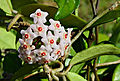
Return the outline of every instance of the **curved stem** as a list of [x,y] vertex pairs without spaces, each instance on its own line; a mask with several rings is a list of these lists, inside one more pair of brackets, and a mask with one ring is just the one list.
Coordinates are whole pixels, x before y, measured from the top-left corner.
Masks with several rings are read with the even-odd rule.
[[7,31],[10,31],[11,27],[15,24],[20,17],[22,17],[22,15],[21,14],[17,14],[10,23],[7,28]]
[[61,66],[59,68],[51,69],[56,72],[62,71],[64,67],[62,63],[59,61],[56,62]]
[[55,74],[58,76],[64,76],[68,73],[72,66],[73,65],[69,65],[65,72],[57,73]]
[[51,71],[51,74],[54,80],[59,81],[59,78],[56,76],[54,71]]
[[62,76],[63,80],[63,81],[67,81],[66,76]]

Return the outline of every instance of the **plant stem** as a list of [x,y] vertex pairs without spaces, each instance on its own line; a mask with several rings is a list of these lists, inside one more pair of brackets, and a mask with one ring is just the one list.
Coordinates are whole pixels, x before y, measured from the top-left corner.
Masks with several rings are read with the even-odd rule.
[[[98,64],[96,65],[97,69],[99,67],[104,67],[117,64],[120,64],[120,60],[116,60],[118,61],[104,63]],[[83,68],[86,69],[87,69],[87,67]]]
[[[114,10],[113,7],[117,4],[113,4],[115,5],[111,5],[113,6],[109,8],[106,10],[102,12],[104,13],[102,13],[97,16],[92,20],[84,27],[80,30],[78,34],[72,39],[72,43],[73,43],[80,37],[78,36],[82,36],[81,35],[86,29],[90,28],[93,24],[94,23],[100,18],[104,15],[110,11]],[[119,1],[115,3],[120,3]]]
[[79,35],[80,37],[83,32],[84,31],[88,28],[92,26],[93,24],[94,23],[101,17],[107,13],[108,11],[109,13],[109,9],[106,10],[102,13],[96,17],[91,21],[84,27],[80,30],[78,34],[72,39],[72,43],[76,41],[79,37]]
[[88,64],[87,67],[87,81],[90,81],[90,64]]
[[57,73],[55,74],[58,76],[64,76],[68,73],[72,66],[73,65],[69,65],[65,72]]
[[116,64],[120,64],[120,60],[117,60],[117,61],[105,63],[97,64],[96,67],[102,67],[112,65]]
[[63,81],[67,81],[66,76],[61,77],[63,78]]
[[22,15],[21,14],[17,14],[10,23],[7,28],[7,31],[10,31],[11,27],[15,24],[20,17],[22,17]]
[[[93,13],[93,17],[94,19],[97,15],[97,12],[99,1],[97,0],[97,2],[94,8],[93,1],[91,0],[90,1],[92,8]],[[95,75],[95,81],[100,81],[98,76],[97,73],[96,62],[97,64],[97,56],[94,60],[93,66],[93,70]],[[95,42],[97,46],[98,43],[98,27],[96,25],[95,30],[95,39],[96,41]]]

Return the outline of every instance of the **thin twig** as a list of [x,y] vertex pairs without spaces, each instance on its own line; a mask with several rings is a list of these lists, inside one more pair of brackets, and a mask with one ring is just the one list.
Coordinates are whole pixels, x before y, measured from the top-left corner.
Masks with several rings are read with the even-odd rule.
[[65,72],[57,73],[55,74],[58,76],[64,76],[68,73],[72,66],[73,65],[69,65]]
[[117,61],[104,63],[98,64],[97,63],[96,67],[102,67],[112,65],[116,64],[120,64],[120,60],[117,60]]
[[17,14],[10,23],[7,28],[7,31],[11,31],[10,30],[20,17],[22,17],[22,15],[21,14]]
[[[98,0],[96,4],[94,8],[93,1],[91,0],[90,1],[93,13],[93,17],[94,19],[97,15],[98,3],[99,5],[98,1],[99,2]],[[97,74],[97,70],[96,65],[97,61],[97,57],[94,59],[93,68],[95,76],[95,81],[100,81],[100,80]],[[96,25],[95,30],[95,36],[96,42],[94,43],[98,44],[98,27]]]
[[88,64],[87,67],[87,81],[90,81],[90,64]]
[[[102,67],[110,66],[111,65],[120,64],[120,60],[116,60],[118,61],[104,63],[98,64],[96,66],[97,68]],[[86,69],[87,69],[87,65],[86,67],[83,68]]]
[[[84,27],[79,31],[79,33],[72,39],[72,45],[79,38],[79,36],[81,36],[81,35],[83,32],[84,31],[93,25],[93,23],[95,23],[97,20],[110,11],[114,10],[117,6],[115,6],[116,4],[120,4],[120,1],[117,1],[114,5],[112,5],[113,6],[107,9],[107,10],[103,11],[103,13],[100,14],[97,16]],[[115,7],[114,6],[115,6]],[[114,7],[114,8],[113,8]]]

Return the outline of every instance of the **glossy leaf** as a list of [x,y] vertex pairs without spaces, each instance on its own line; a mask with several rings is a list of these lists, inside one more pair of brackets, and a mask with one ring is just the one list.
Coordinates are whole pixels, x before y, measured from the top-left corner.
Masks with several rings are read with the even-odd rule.
[[80,37],[72,44],[73,48],[74,50],[75,48],[76,53],[77,53],[85,49],[86,47],[85,46],[85,42],[84,42],[82,37]]
[[112,81],[120,81],[120,63],[115,69],[113,74]]
[[[3,70],[8,73],[14,73],[22,66],[22,62],[20,58],[19,59],[17,49],[15,52],[11,52],[7,53],[5,57],[4,56],[3,66]],[[9,50],[12,51],[12,50],[13,49]]]
[[74,56],[76,53],[76,51],[72,48],[74,47],[71,47],[70,52],[70,56]]
[[73,72],[78,74],[83,67],[85,63],[82,63],[75,65],[71,68],[70,72]]
[[100,45],[97,45],[89,48],[78,53],[71,59],[70,64],[72,65],[86,61],[87,61],[101,55],[111,55],[109,54],[113,55],[111,54],[115,55],[113,54],[117,55],[115,54],[120,54],[120,49],[112,45],[108,44],[104,44]]
[[98,41],[99,43],[103,41],[108,41],[109,40],[109,36],[105,35],[107,34],[99,33],[98,36],[99,34],[98,39]]
[[113,21],[119,17],[120,17],[120,10],[112,10],[114,11],[110,11],[97,20],[92,26],[92,27],[106,23]]
[[22,67],[16,72],[15,73],[12,78],[11,81],[15,81],[16,79],[23,78],[25,75],[30,73],[34,70],[40,66],[37,64],[26,64]]
[[17,10],[21,7],[28,4],[36,3],[35,0],[11,0],[13,7],[13,8]]
[[21,80],[24,81],[48,81],[48,78],[46,74],[46,76],[41,73],[37,73],[39,74],[36,74],[28,78]]
[[[102,24],[113,21],[114,20],[118,18],[119,16],[120,18],[120,3],[115,3],[112,7],[103,12],[101,17],[95,21],[92,25],[92,27]],[[117,5],[117,6],[116,7],[116,5]],[[103,13],[104,13],[104,14],[103,15]],[[101,15],[101,14],[100,13],[100,15]],[[99,16],[99,15],[98,14],[98,16]]]
[[77,8],[80,3],[80,0],[54,0],[58,5],[59,7],[57,12],[55,16],[55,19],[58,19],[56,20],[64,18],[69,15]]
[[[99,63],[103,63],[112,62],[116,61],[120,59],[120,57],[115,55],[102,55],[104,56],[100,56],[99,59]],[[112,67],[106,67],[98,69],[97,73],[100,75],[105,74],[106,70],[108,72],[109,71],[110,72],[112,71],[107,69],[111,68],[112,69],[113,68],[114,69],[113,65]]]
[[104,63],[116,61],[120,59],[120,57],[115,55],[103,55],[105,56],[100,56],[100,63]]
[[[49,13],[49,17],[48,15],[47,19],[54,18],[55,13],[57,12],[57,8],[49,6],[38,4],[30,4],[25,6],[24,6],[19,9],[19,12],[26,17],[29,17],[30,14],[34,12],[35,12],[35,10],[39,8],[43,11],[45,11]],[[60,20],[61,24],[66,27],[78,27],[80,29],[84,26],[86,25],[86,21],[82,19],[81,18],[74,15],[69,15],[69,16],[65,18]],[[72,24],[71,22],[72,20]]]
[[113,28],[112,37],[111,35],[110,41],[116,44],[117,43],[119,42],[120,38],[120,22],[118,22],[118,24],[117,22]]
[[70,81],[88,81],[85,79],[81,76],[77,74],[72,72],[68,72],[67,77],[69,80]]
[[7,13],[8,14],[12,14],[12,10],[11,12],[12,9],[11,0],[0,0],[0,9],[1,9]]
[[2,28],[0,28],[0,48],[4,49],[9,48],[13,48],[14,50],[15,46],[15,40],[16,38],[14,34],[10,32],[7,32],[6,29]]

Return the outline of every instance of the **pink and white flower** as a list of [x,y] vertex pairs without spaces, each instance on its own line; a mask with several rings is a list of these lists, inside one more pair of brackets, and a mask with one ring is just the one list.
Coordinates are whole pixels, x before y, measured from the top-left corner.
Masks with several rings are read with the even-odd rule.
[[44,12],[39,9],[37,9],[36,12],[31,14],[30,17],[32,17],[34,20],[35,25],[37,23],[45,23],[47,21],[46,18],[46,16],[49,14],[46,12]]
[[37,9],[36,12],[31,14],[30,17],[32,17],[34,20],[34,24],[31,24],[30,27],[29,27],[25,30],[21,30],[22,38],[23,39],[19,39],[20,44],[21,44],[18,50],[19,54],[20,52],[19,57],[27,63],[30,64],[36,63],[40,64],[51,63],[49,62],[54,61],[64,56],[65,54],[66,49],[71,45],[71,33],[73,29],[68,27],[67,32],[66,32],[63,26],[62,27],[59,21],[56,21],[52,19],[49,20],[50,24],[49,26],[44,24],[47,20],[46,21],[46,16],[49,14],[46,12],[44,12],[39,9]]

